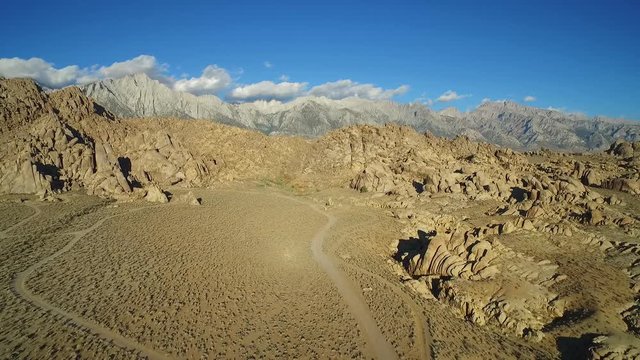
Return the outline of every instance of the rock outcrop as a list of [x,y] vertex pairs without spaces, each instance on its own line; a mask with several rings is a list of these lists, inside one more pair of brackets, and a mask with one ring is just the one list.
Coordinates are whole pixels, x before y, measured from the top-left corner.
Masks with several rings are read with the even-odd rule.
[[593,339],[592,344],[589,350],[590,359],[596,360],[613,359],[636,359],[640,358],[640,339],[624,334],[601,335]]

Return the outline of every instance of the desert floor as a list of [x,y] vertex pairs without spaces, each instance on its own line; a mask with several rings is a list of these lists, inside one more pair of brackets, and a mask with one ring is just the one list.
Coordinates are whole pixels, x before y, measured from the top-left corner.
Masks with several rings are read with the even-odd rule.
[[[355,206],[347,199],[357,196],[347,190],[333,190],[311,196],[299,196],[280,188],[252,184],[192,190],[203,201],[201,206],[136,202],[118,203],[71,192],[61,196],[61,202],[41,202],[17,196],[3,196],[0,210],[0,358],[400,358],[422,359],[433,358],[555,358],[561,345],[550,339],[536,344],[467,322],[441,303],[421,298],[404,286],[392,271],[389,243],[398,238],[399,225],[381,209]],[[593,294],[593,301],[607,301],[606,294]],[[623,277],[611,279],[626,283]]]

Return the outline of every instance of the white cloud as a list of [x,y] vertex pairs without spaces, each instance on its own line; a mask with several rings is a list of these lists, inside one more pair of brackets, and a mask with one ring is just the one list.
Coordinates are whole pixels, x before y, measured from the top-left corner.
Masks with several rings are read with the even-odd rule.
[[413,101],[418,102],[428,106],[432,106],[434,102],[432,99],[428,98],[427,94],[425,93],[423,93]]
[[193,77],[189,79],[181,79],[174,82],[172,87],[176,90],[190,93],[198,95],[216,93],[223,89],[228,87],[232,82],[231,76],[229,74],[226,70],[215,65],[209,65],[203,70],[201,77]]
[[[206,94],[228,93],[227,98],[237,101],[251,101],[260,99],[286,101],[302,96],[322,96],[332,99],[341,99],[349,97],[356,97],[373,100],[386,100],[405,93],[409,90],[409,86],[403,85],[393,89],[387,89],[368,83],[360,83],[347,79],[320,84],[309,89],[309,84],[305,82],[290,82],[287,75],[280,75],[280,82],[264,81],[243,85],[236,85],[237,79],[233,78],[228,71],[214,64],[208,65],[198,77],[187,77],[184,73],[179,80],[169,74],[169,66],[158,62],[154,56],[144,54],[133,58],[108,65],[95,65],[88,67],[73,65],[60,68],[40,58],[23,59],[19,58],[0,58],[0,75],[8,78],[23,77],[32,78],[44,86],[52,88],[59,88],[70,85],[78,85],[109,78],[116,79],[132,74],[143,73],[175,90],[199,95]],[[274,66],[266,60],[264,64],[267,68]]]
[[9,78],[23,77],[32,78],[42,85],[52,88],[56,88],[65,86],[75,84],[78,78],[86,75],[87,70],[82,69],[75,65],[65,67],[57,69],[54,65],[39,58],[21,59],[22,58],[0,58],[0,75]]
[[472,96],[468,94],[462,95],[457,94],[457,92],[452,90],[448,90],[441,95],[435,100],[438,102],[449,102],[459,100],[463,98],[469,97]]
[[168,68],[167,64],[159,64],[154,56],[148,55],[141,55],[132,59],[114,63],[108,66],[102,66],[96,71],[100,74],[102,78],[120,78],[129,75],[139,73],[145,73],[150,77],[156,79],[163,79]]
[[166,65],[158,64],[154,56],[146,55],[141,55],[132,59],[120,62],[115,62],[108,66],[99,66],[95,65],[87,68],[82,68],[76,65],[67,66],[62,68],[57,68],[52,64],[40,58],[20,59],[22,58],[4,58],[0,59],[0,75],[10,78],[21,77],[28,77],[47,87],[54,88],[59,88],[69,85],[84,84],[106,78],[119,78],[130,74],[139,73],[145,73],[152,78],[167,82],[171,80],[164,75],[167,69]]
[[318,96],[323,96],[332,99],[341,99],[349,97],[356,97],[374,100],[390,99],[395,96],[403,94],[409,90],[409,86],[403,85],[395,89],[385,89],[369,84],[360,84],[348,79],[332,82],[328,82],[314,87],[309,91],[309,95]]
[[528,102],[534,102],[538,99],[536,97],[529,95],[528,95],[523,98],[523,101]]
[[155,57],[150,55],[140,55],[131,59],[119,62],[115,62],[108,66],[101,66],[95,65],[89,68],[83,68],[82,75],[77,78],[75,83],[80,85],[85,84],[103,79],[117,79],[129,75],[143,73],[152,78],[160,81],[170,86],[174,81],[172,77],[165,75],[168,69],[168,65],[158,63]]
[[491,99],[489,98],[484,98],[481,100],[481,104],[488,103],[486,102],[491,102]]
[[230,92],[228,97],[233,100],[240,101],[269,100],[289,100],[304,95],[308,83],[286,82],[275,83],[271,81],[262,81],[257,83],[236,87]]
[[546,108],[548,109],[547,110],[559,112],[567,112],[566,108],[563,107],[559,108],[554,107],[550,106]]
[[[308,83],[304,83],[283,81],[279,83],[275,83],[270,81],[264,81],[252,84],[237,87],[231,91],[228,97],[233,100],[240,101],[269,100],[279,100],[284,101],[307,95],[314,96],[323,96],[332,99],[341,99],[349,97],[358,97],[366,99],[376,100],[389,99],[393,97],[405,93],[409,88],[406,84],[395,89],[385,89],[369,84],[361,84],[348,79],[329,82],[315,86],[307,91]],[[281,77],[281,80],[288,79],[288,77]]]
[[271,62],[267,61],[266,61],[262,64],[267,68],[272,68],[273,66],[273,64]]
[[141,55],[134,58],[119,62],[115,62],[107,66],[96,65],[84,68],[74,65],[61,68],[57,68],[51,63],[39,58],[24,59],[16,58],[0,58],[0,76],[4,76],[9,78],[24,77],[32,78],[42,85],[52,88],[59,88],[70,85],[80,85],[108,78],[115,79],[133,74],[144,73],[151,78],[155,79],[176,90],[198,94],[215,93],[229,86],[232,82],[231,77],[226,70],[215,65],[210,65],[205,68],[201,76],[178,80],[167,74],[168,65],[159,63],[155,57],[150,55]]

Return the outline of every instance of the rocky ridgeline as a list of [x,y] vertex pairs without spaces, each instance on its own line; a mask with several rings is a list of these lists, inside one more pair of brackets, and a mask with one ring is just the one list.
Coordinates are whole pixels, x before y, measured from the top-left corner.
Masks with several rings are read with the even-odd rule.
[[2,117],[15,119],[11,122],[4,123],[2,157],[0,164],[0,191],[6,193],[48,193],[82,188],[89,194],[118,199],[143,198],[160,201],[157,196],[147,196],[147,190],[182,182],[186,185],[200,185],[207,172],[206,166],[192,157],[190,153],[172,141],[166,132],[138,132],[117,120],[74,88],[65,89],[47,95],[32,82],[19,80],[3,81],[1,87],[20,90],[28,96],[23,102],[8,96],[8,101],[2,104]]
[[[607,231],[631,238],[639,236],[638,215],[625,206],[625,199],[639,195],[640,144],[617,141],[606,152],[589,154],[560,154],[548,151],[521,153],[459,136],[451,140],[416,132],[409,127],[360,125],[337,129],[316,140],[271,136],[206,121],[171,119],[117,119],[74,87],[46,94],[30,80],[0,80],[0,154],[0,193],[43,193],[82,189],[87,193],[120,200],[137,199],[198,205],[199,201],[192,193],[172,196],[164,190],[170,187],[206,187],[223,181],[269,181],[290,186],[297,191],[312,191],[330,188],[350,188],[363,205],[384,208],[404,226],[404,239],[393,243],[394,267],[411,288],[428,298],[439,300],[475,324],[492,326],[532,340],[541,339],[545,327],[572,307],[556,290],[568,278],[552,260],[515,250],[508,245],[513,239],[544,235],[560,246],[575,245],[608,256],[628,256],[627,269],[634,292],[640,299],[640,249],[635,242],[610,238]],[[634,302],[620,315],[634,332],[640,328],[640,306]],[[472,224],[463,211],[471,206],[480,206],[479,220]],[[594,349],[608,347],[603,339]],[[592,353],[607,356],[603,349]]]
[[187,119],[207,119],[244,128],[257,130],[270,135],[282,134],[320,137],[330,131],[352,125],[371,124],[381,126],[385,124],[399,124],[409,126],[418,132],[428,131],[440,136],[452,138],[458,135],[466,135],[475,140],[497,144],[515,149],[529,149],[546,148],[568,150],[603,150],[617,138],[633,141],[640,139],[640,127],[633,121],[610,119],[601,117],[589,118],[583,115],[521,105],[511,101],[487,101],[468,113],[451,108],[437,112],[418,102],[403,104],[386,100],[376,101],[353,97],[335,101],[324,97],[309,96],[282,103],[278,101],[260,101],[238,104],[225,102],[212,95],[195,96],[187,93],[175,91],[142,73],[127,76],[117,79],[107,79],[82,86],[82,91],[118,116],[127,117],[175,117]]

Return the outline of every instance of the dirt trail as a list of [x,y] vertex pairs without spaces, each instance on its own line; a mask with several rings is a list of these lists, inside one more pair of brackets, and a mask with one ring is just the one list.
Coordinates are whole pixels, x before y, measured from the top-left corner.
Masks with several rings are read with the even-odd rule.
[[[40,260],[30,266],[24,271],[17,273],[13,283],[13,287],[16,293],[21,297],[44,310],[58,315],[77,325],[90,331],[108,340],[121,347],[136,351],[139,355],[152,359],[170,359],[170,355],[162,353],[119,334],[92,321],[66,311],[49,303],[42,298],[34,294],[27,288],[26,283],[27,279],[31,276],[34,271],[63,254],[67,252],[80,240],[89,233],[101,226],[107,220],[136,211],[150,208],[151,206],[133,209],[123,213],[114,215],[101,219],[89,228],[73,232],[66,234],[74,236],[65,246],[53,254]],[[37,213],[15,225],[10,228],[14,228],[24,223],[41,212],[36,206],[30,206],[37,209]]]
[[[372,272],[357,265],[340,258],[336,258],[340,263],[352,270],[370,277],[374,279],[394,292],[410,308],[415,326],[415,344],[419,358],[423,360],[430,360],[433,356],[431,352],[433,340],[429,331],[429,327],[422,307],[408,294],[399,286],[399,282],[394,283],[377,274]],[[367,223],[375,226],[373,218],[367,215]],[[338,244],[334,244],[334,250]]]
[[[275,195],[307,206],[314,211],[327,218],[327,223],[317,231],[311,241],[311,249],[314,260],[318,263],[334,284],[355,318],[360,325],[366,336],[371,354],[380,359],[397,359],[397,354],[377,325],[358,287],[339,269],[335,260],[323,252],[323,245],[328,235],[329,231],[337,221],[335,216],[324,211],[306,201],[282,194]],[[65,234],[74,236],[63,248],[33,264],[23,271],[16,274],[13,284],[14,291],[22,298],[45,310],[63,317],[72,323],[86,329],[103,338],[112,341],[115,345],[135,351],[138,355],[152,359],[169,359],[171,355],[161,352],[123,336],[99,324],[64,310],[48,302],[28,289],[26,282],[35,271],[51,261],[71,250],[73,246],[85,236],[98,228],[107,220],[133,212],[150,208],[155,206],[149,206],[130,210],[126,212],[103,218],[88,228]],[[7,232],[31,220],[42,211],[35,205],[25,204],[35,210],[34,214],[0,233],[0,237],[6,237]],[[417,341],[421,354],[427,354],[425,350],[425,337],[420,337]],[[426,336],[422,323],[423,319],[415,317],[416,329]],[[415,304],[409,302],[416,317]],[[377,276],[360,268],[358,271],[364,271],[373,276]],[[402,291],[390,285],[393,291]],[[385,280],[380,277],[375,277],[379,280]]]
[[307,206],[328,219],[327,223],[316,233],[311,242],[311,248],[313,257],[322,268],[332,281],[348,306],[353,315],[364,331],[366,335],[370,349],[374,356],[379,359],[397,359],[398,357],[394,349],[380,330],[367,305],[359,287],[354,284],[336,265],[335,261],[323,251],[323,245],[329,231],[335,224],[337,220],[335,216],[320,209],[314,205],[296,198],[281,194],[276,195]]
[[400,288],[386,279],[379,275],[342,260],[341,263],[345,266],[353,270],[372,277],[381,283],[385,284],[390,289],[397,295],[410,307],[416,329],[416,345],[418,354],[422,360],[429,360],[432,358],[431,353],[431,346],[432,340],[427,328],[423,324],[427,323],[420,306],[416,304],[414,300]]
[[333,215],[325,214],[329,220],[325,226],[314,236],[311,246],[313,256],[333,282],[349,307],[352,313],[365,332],[369,341],[369,345],[375,356],[379,359],[397,359],[397,355],[394,349],[389,343],[378,327],[359,289],[338,269],[333,260],[321,250],[329,229],[335,224],[336,219]]

